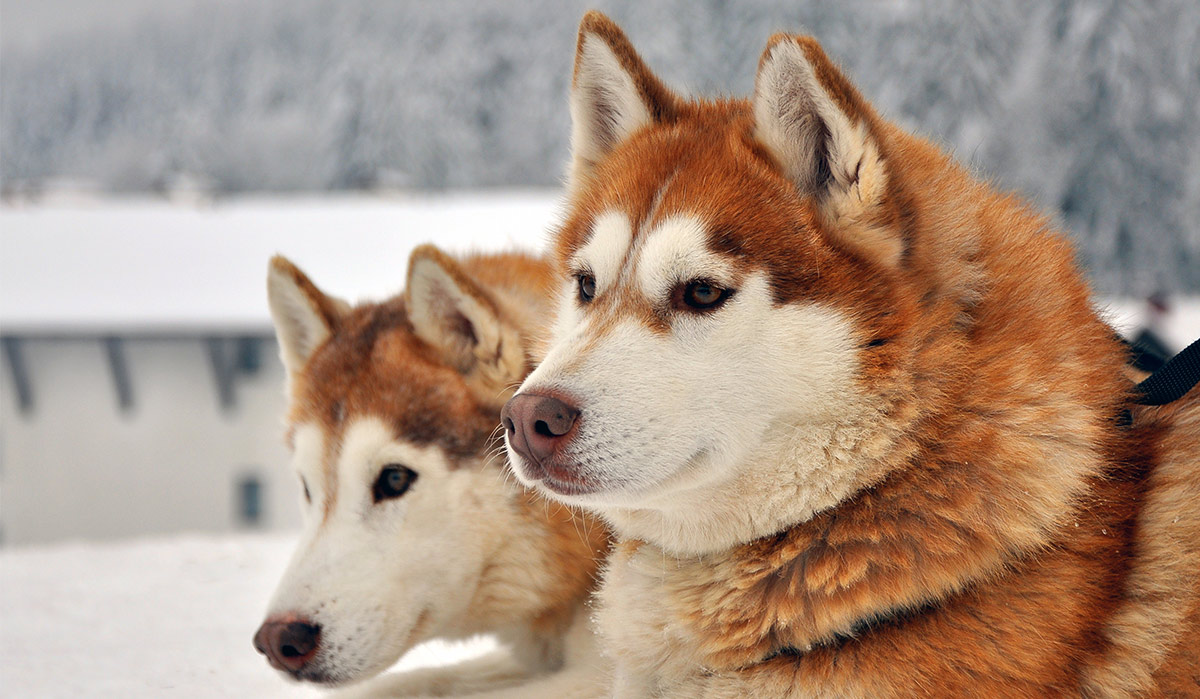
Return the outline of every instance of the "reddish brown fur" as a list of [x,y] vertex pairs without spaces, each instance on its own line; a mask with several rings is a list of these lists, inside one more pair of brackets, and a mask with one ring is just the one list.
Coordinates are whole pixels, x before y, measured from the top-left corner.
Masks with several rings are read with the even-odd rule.
[[[1114,641],[1107,624],[1137,594],[1128,581],[1144,536],[1139,519],[1159,443],[1174,438],[1170,421],[1147,419],[1126,430],[1116,420],[1131,399],[1123,348],[1093,310],[1070,246],[1039,213],[974,179],[938,149],[879,118],[811,39],[777,36],[770,42],[798,41],[835,101],[872,134],[887,165],[888,186],[874,219],[904,241],[902,263],[892,270],[829,228],[817,198],[800,196],[753,135],[753,118],[747,101],[682,101],[665,92],[612,22],[592,12],[580,29],[608,41],[658,117],[597,163],[576,195],[555,247],[561,268],[586,241],[593,219],[609,209],[628,214],[636,237],[667,216],[683,212],[708,222],[711,248],[733,259],[743,272],[766,271],[778,303],[821,302],[856,320],[863,348],[859,385],[885,408],[893,439],[872,487],[788,531],[712,556],[664,559],[664,622],[699,639],[698,664],[716,676],[735,678],[747,692],[792,687],[834,695],[899,696],[1078,696],[1090,671],[1106,662]],[[1186,633],[1157,671],[1162,685],[1145,691],[1197,695],[1197,611],[1191,609]],[[1086,459],[1085,477],[1068,482],[1051,467],[1057,459]],[[650,544],[626,540],[615,555],[622,562]]]
[[[302,275],[303,287],[313,289],[333,332],[326,342],[315,350],[303,372],[294,377],[291,423],[315,422],[334,435],[349,418],[362,415],[389,416],[397,433],[417,444],[437,444],[453,457],[465,460],[485,452],[491,442],[498,422],[495,409],[482,405],[471,393],[461,375],[444,361],[438,352],[415,336],[406,313],[404,296],[339,311]],[[471,288],[501,289],[527,298],[532,309],[547,295],[548,272],[543,262],[523,254],[468,257],[450,268],[460,284],[469,280]],[[495,303],[489,295],[477,291],[477,297],[494,309]],[[526,319],[521,319],[524,332],[536,334]]]
[[[416,336],[405,309],[403,294],[378,303],[364,303],[351,308],[322,293],[303,273],[281,258],[275,263],[285,266],[330,327],[330,336],[315,349],[302,370],[292,375],[290,424],[318,424],[326,435],[339,435],[356,417],[371,416],[389,420],[396,436],[417,445],[434,445],[445,451],[453,467],[479,463],[499,445],[498,408],[480,401],[460,372],[437,351]],[[544,595],[545,610],[535,623],[548,628],[566,623],[595,581],[597,566],[609,544],[607,530],[590,517],[527,492],[517,503],[530,518],[544,523],[551,566],[546,573],[554,579]],[[508,312],[497,296],[516,302],[515,317],[505,317],[519,328],[523,339],[534,342],[529,352],[539,352],[535,339],[541,330],[533,323],[545,321],[550,268],[543,260],[517,253],[472,256],[457,260],[427,245],[419,253],[437,255],[456,283],[503,317]],[[338,481],[332,467],[340,440],[332,439],[327,446],[326,490],[334,494]],[[530,354],[526,371],[532,368],[536,355]],[[327,509],[336,498],[326,497]]]

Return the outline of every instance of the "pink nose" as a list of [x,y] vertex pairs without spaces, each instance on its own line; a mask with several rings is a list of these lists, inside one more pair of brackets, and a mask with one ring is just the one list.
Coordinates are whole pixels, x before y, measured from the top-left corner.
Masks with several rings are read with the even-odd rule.
[[254,637],[254,647],[266,657],[271,666],[276,669],[294,674],[298,673],[316,654],[320,639],[320,626],[310,623],[306,620],[290,620],[268,619],[260,627]]
[[502,409],[501,418],[508,435],[510,446],[527,461],[539,466],[557,450],[562,448],[574,435],[573,429],[580,415],[580,409],[556,398],[533,394],[519,394],[510,399]]

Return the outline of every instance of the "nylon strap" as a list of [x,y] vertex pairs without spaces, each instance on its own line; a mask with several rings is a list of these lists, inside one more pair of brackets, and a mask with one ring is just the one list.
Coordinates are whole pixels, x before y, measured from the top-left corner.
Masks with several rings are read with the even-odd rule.
[[1164,405],[1180,399],[1200,381],[1200,338],[1168,361],[1159,369],[1136,386],[1137,398],[1135,402],[1141,405],[1156,406]]

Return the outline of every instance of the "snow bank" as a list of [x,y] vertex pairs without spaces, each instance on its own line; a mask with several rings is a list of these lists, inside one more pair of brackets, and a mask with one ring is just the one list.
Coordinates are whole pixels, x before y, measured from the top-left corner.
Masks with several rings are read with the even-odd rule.
[[[214,538],[194,536],[99,545],[80,543],[0,552],[0,685],[6,698],[141,697],[317,697],[320,691],[284,681],[253,649],[251,639],[294,543],[292,536],[241,536]],[[490,647],[483,641],[470,644],[432,644],[416,649],[397,668],[450,662]]]

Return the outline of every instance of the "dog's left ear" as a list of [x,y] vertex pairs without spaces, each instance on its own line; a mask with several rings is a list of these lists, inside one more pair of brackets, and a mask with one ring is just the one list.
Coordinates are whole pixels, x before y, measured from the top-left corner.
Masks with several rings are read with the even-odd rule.
[[593,10],[586,14],[580,23],[570,97],[572,162],[568,180],[568,191],[577,191],[601,159],[641,128],[674,117],[678,100],[649,69],[620,28],[604,14]]
[[898,265],[904,248],[899,232],[889,225],[887,212],[883,210],[887,194],[888,171],[871,126],[878,118],[847,77],[834,65],[814,38],[779,34],[771,38],[761,58],[755,84],[753,103],[756,137],[776,159],[786,177],[794,183],[801,194],[813,197],[832,237],[861,254],[889,266]]
[[527,372],[526,356],[521,336],[492,295],[478,283],[452,258],[433,245],[421,245],[410,256],[406,293],[406,300],[409,317],[417,336],[437,350],[442,358],[466,377],[468,385],[483,405],[499,407],[508,399]]
[[281,353],[281,358],[290,377],[302,371],[317,348],[336,332],[342,319],[351,308],[346,302],[323,292],[297,267],[284,257],[277,255],[270,260],[268,271],[268,301]]

